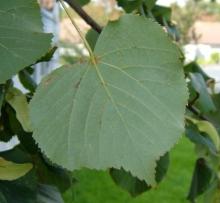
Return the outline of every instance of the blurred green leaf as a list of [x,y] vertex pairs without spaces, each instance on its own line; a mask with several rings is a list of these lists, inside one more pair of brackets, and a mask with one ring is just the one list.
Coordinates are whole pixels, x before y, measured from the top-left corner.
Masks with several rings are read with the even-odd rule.
[[57,47],[53,47],[48,50],[50,51],[47,51],[45,55],[44,55],[39,59],[35,62],[37,63],[42,62],[47,62],[51,60],[54,54],[57,49]]
[[[146,182],[135,177],[129,172],[128,172],[123,169],[112,169],[114,168],[110,169],[110,174],[115,183],[125,190],[129,192],[133,197],[137,196],[144,192],[149,191],[147,190],[151,189],[151,186],[146,183]],[[156,172],[156,176],[155,178],[157,183],[161,182],[166,173],[168,169],[169,163],[169,155],[167,152],[165,155],[161,157],[157,163]]]
[[37,202],[38,203],[64,203],[61,195],[57,188],[53,186],[42,184],[38,184]]
[[0,118],[1,116],[1,108],[3,103],[4,97],[4,86],[2,85],[0,85]]
[[217,111],[213,112],[210,112],[206,113],[206,116],[209,120],[216,128],[219,134],[220,132],[220,94],[213,94],[212,97],[212,99],[216,107]]
[[136,9],[138,9],[142,2],[142,0],[117,0],[119,6],[123,8],[127,13],[130,13]]
[[191,79],[190,82],[192,86],[199,95],[199,97],[196,103],[198,103],[199,109],[203,112],[217,111],[215,105],[212,100],[211,96],[208,91],[207,86],[204,79],[200,73],[189,73],[190,79]]
[[204,79],[205,81],[212,80],[214,79],[210,77],[202,70],[202,69],[198,64],[198,63],[194,61],[190,63],[188,63],[188,64],[184,66],[184,70],[186,74],[195,73],[200,73]]
[[217,155],[217,151],[216,147],[212,141],[206,133],[200,133],[198,127],[196,125],[192,124],[186,126],[186,132],[185,132],[187,137],[194,143],[198,145],[198,144],[203,146],[207,148],[211,154],[212,153],[213,155]]
[[196,162],[191,183],[190,189],[187,199],[191,201],[191,202],[195,202],[195,200],[198,196],[202,194],[209,188],[211,180],[213,173],[209,166],[207,164],[205,160],[206,159],[201,158],[196,161]]
[[6,203],[36,203],[36,201],[37,195],[36,197],[37,191],[37,179],[36,179],[34,171],[31,171],[26,175],[16,180],[12,181],[0,181],[0,192],[6,201]]
[[155,5],[155,4],[157,0],[144,0],[144,2],[147,7],[147,9],[151,10]]
[[89,3],[91,1],[89,0],[74,0],[81,6],[83,6]]
[[186,117],[187,121],[188,120],[197,126],[200,132],[203,132],[207,134],[210,138],[214,144],[218,152],[220,149],[220,140],[219,135],[216,129],[212,124],[212,123],[209,122],[204,120],[197,120],[190,117]]
[[87,32],[86,37],[86,38],[92,50],[94,50],[95,46],[99,36],[99,33],[94,30],[95,29],[91,29]]
[[33,78],[32,78],[30,73],[25,69],[21,71],[20,71],[18,75],[20,81],[23,86],[28,90],[33,93],[35,90],[37,86],[37,85]]
[[151,9],[152,14],[156,20],[156,21],[162,25],[164,25],[164,20],[169,23],[171,20],[172,11],[170,7],[160,6],[161,5],[158,5],[154,6],[152,10]]
[[6,96],[6,101],[13,107],[16,112],[16,116],[22,126],[25,131],[30,132],[32,131],[30,122],[29,113],[29,106],[26,97],[19,89],[15,88],[11,88],[7,91]]
[[[0,183],[0,192],[3,196],[7,203],[36,203],[37,182],[37,178],[36,178],[34,170],[33,169],[25,175],[20,178],[13,181],[5,181],[1,180]],[[17,147],[14,148],[10,150],[2,152],[0,152],[0,156],[8,160],[18,163],[22,164],[31,161],[31,157],[17,146]]]
[[144,181],[137,178],[133,176],[132,175],[132,174],[128,172],[123,169],[110,169],[110,174],[115,183],[119,186],[125,190],[130,193],[130,195],[134,197],[139,195],[144,192],[152,188],[150,187],[152,186],[146,185],[148,184]]
[[68,171],[58,166],[54,165],[51,164],[51,163],[41,156],[37,156],[35,160],[36,166],[36,170],[39,180],[40,183],[48,185],[51,185],[55,186],[62,192],[66,191],[71,185],[72,181],[71,172]]

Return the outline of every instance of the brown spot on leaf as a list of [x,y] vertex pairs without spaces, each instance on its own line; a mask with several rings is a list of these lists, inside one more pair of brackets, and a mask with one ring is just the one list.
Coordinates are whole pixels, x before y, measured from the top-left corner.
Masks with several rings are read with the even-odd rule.
[[44,83],[45,86],[48,86],[51,82],[53,79],[52,77],[48,78],[47,78]]

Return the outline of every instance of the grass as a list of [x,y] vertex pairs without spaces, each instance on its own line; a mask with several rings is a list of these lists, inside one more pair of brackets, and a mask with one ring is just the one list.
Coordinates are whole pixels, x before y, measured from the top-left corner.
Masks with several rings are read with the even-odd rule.
[[167,174],[162,183],[158,185],[158,187],[135,198],[130,197],[128,193],[117,186],[114,183],[109,176],[107,172],[100,172],[89,170],[78,171],[74,173],[74,177],[78,178],[78,183],[75,184],[72,189],[67,192],[64,196],[65,203],[187,203],[186,198],[190,183],[196,157],[193,144],[185,138],[182,138],[179,143],[175,146],[171,152],[170,166]]

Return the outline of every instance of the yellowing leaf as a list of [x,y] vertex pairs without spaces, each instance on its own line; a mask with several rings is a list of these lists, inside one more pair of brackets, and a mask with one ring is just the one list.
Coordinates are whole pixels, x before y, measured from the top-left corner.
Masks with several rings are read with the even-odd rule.
[[220,150],[220,142],[219,135],[215,127],[210,122],[202,120],[197,120],[190,117],[187,117],[187,119],[191,121],[193,123],[198,126],[199,131],[206,133],[211,139],[215,145],[217,150]]
[[28,132],[30,132],[32,131],[30,122],[29,113],[29,108],[28,103],[26,97],[21,91],[16,88],[10,88],[6,94],[6,101],[13,107],[16,112],[16,116],[18,120],[21,124],[24,130]]
[[33,166],[31,163],[18,164],[10,161],[5,160],[4,158],[0,157],[0,180],[14,180],[19,178],[23,176],[31,170]]

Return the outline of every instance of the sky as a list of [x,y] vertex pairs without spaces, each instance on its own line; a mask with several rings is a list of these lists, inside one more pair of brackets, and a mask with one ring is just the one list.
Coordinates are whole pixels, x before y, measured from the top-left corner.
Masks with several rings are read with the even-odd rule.
[[158,0],[157,3],[158,4],[166,6],[168,6],[173,3],[177,2],[180,6],[184,6],[186,2],[186,0]]

